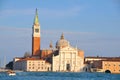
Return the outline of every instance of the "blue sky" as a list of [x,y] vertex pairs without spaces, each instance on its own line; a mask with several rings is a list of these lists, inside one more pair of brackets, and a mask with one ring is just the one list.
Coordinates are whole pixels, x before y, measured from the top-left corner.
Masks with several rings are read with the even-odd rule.
[[0,0],[0,57],[2,61],[5,55],[7,59],[6,63],[7,62],[13,59],[13,57],[19,56],[23,56],[26,51],[32,52],[31,51],[31,37],[32,33],[31,31],[35,14],[35,9],[38,8],[39,20],[41,27],[41,45],[42,49],[45,49],[49,47],[49,44],[51,40],[55,46],[56,41],[59,39],[63,31],[64,34],[66,39],[70,42],[72,46],[76,46],[76,45],[81,49],[85,51],[85,56],[98,56],[96,55],[103,56],[120,56],[120,1],[118,0]]

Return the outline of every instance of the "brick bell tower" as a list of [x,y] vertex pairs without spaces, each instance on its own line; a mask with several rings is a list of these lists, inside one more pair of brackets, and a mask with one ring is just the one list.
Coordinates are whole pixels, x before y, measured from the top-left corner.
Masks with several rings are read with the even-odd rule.
[[38,18],[38,13],[36,8],[36,12],[33,25],[32,30],[32,56],[40,56],[40,26]]

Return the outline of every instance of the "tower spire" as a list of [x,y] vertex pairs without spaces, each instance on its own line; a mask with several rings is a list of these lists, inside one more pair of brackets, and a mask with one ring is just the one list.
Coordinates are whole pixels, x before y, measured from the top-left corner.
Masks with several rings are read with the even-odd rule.
[[35,25],[39,25],[38,13],[38,11],[36,7],[36,12],[34,22]]

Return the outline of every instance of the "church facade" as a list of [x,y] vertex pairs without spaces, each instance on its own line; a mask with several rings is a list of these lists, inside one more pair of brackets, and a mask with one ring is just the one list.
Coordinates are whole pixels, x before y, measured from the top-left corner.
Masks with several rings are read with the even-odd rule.
[[62,33],[60,40],[58,40],[56,44],[56,48],[58,49],[58,52],[53,54],[52,61],[52,70],[54,71],[58,71],[62,72],[60,71],[67,72],[78,72],[83,71],[84,63],[83,64],[84,60],[84,51],[78,49],[77,47],[75,48],[70,45],[69,41],[68,41],[65,39],[63,34]]
[[62,72],[60,71],[67,72],[65,71],[70,72],[78,72],[83,71],[84,63],[83,65],[84,59],[84,58],[78,55],[81,54],[83,57],[84,55],[84,54],[82,50],[81,49],[81,53],[80,54],[77,48],[75,48],[71,47],[68,43],[66,47],[65,45],[63,48],[64,43],[63,45],[60,45],[60,47],[58,51],[58,53],[54,54],[53,53],[52,62],[52,70],[54,71],[58,71]]

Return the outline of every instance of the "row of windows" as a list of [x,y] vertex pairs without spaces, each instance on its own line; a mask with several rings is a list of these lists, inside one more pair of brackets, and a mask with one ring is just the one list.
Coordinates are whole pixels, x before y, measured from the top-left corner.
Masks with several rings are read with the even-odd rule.
[[[109,64],[108,64],[105,64],[105,66],[113,66]],[[118,65],[113,64],[114,67],[115,66],[119,66],[120,68],[120,64]]]
[[[29,64],[29,66],[34,66],[36,64]],[[43,65],[45,64],[38,64],[38,66]]]
[[[38,67],[37,69],[47,69],[47,67]],[[35,67],[29,67],[29,69],[36,69]]]
[[[118,70],[113,70],[116,71]],[[119,71],[120,73],[120,70]]]
[[44,63],[44,61],[35,62],[31,61],[33,62],[28,62],[31,63]]

